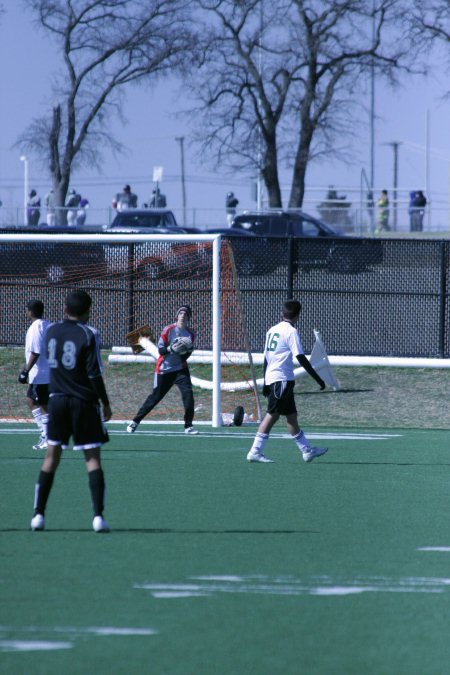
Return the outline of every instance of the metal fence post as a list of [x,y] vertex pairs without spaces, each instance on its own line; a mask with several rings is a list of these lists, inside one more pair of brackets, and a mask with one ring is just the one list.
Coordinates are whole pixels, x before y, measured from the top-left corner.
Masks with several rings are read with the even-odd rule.
[[288,239],[288,249],[287,272],[287,278],[288,298],[293,298],[293,287],[294,265],[294,239],[291,235]]
[[440,292],[439,315],[439,354],[440,358],[446,358],[445,349],[445,342],[446,334],[445,321],[446,299],[447,275],[446,269],[447,249],[447,242],[441,240],[440,245]]

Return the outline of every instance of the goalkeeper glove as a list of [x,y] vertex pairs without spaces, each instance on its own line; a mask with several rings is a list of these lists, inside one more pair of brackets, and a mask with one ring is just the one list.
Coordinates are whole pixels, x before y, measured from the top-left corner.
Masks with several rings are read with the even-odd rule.
[[20,373],[18,377],[18,381],[22,384],[26,384],[28,382],[28,378],[29,372],[25,369],[23,369]]

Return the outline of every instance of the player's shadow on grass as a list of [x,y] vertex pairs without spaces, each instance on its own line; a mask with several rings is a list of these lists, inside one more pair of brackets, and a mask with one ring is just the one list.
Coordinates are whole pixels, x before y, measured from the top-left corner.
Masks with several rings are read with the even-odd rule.
[[296,392],[296,396],[325,395],[335,395],[353,393],[363,393],[372,392],[375,390],[372,388],[360,388],[350,389],[340,389],[335,391],[329,389],[321,391]]
[[364,461],[344,462],[340,462],[328,461],[327,459],[322,462],[325,465],[333,465],[340,466],[344,465],[353,466],[371,466],[369,465],[380,466],[384,465],[387,466],[403,466],[407,467],[416,466],[418,467],[423,466],[443,466],[447,467],[450,466],[450,462],[407,462],[385,461]]
[[245,534],[266,535],[284,535],[313,534],[320,534],[320,531],[310,530],[276,530],[242,529],[206,530],[196,529],[168,529],[146,528],[131,528],[123,529],[112,529],[112,532],[129,533],[166,534],[179,534],[196,535],[200,534],[213,535]]
[[[320,532],[315,530],[286,530],[232,529],[217,530],[205,529],[182,529],[160,528],[116,528],[112,527],[108,536],[119,533],[122,534],[136,534],[134,533],[155,535],[164,534],[199,535],[225,535],[244,534],[267,535],[287,535],[310,534],[320,534]],[[53,533],[69,533],[67,532],[80,533],[85,532],[91,535],[94,534],[91,528],[50,528],[40,532],[32,532],[33,536],[45,536]],[[26,531],[31,532],[28,528],[0,528],[0,532],[22,532]]]

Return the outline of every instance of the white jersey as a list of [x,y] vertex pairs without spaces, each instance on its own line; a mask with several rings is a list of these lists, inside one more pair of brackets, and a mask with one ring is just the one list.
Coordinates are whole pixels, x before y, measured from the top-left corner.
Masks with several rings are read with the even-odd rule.
[[32,353],[39,354],[39,358],[29,372],[29,384],[49,384],[49,367],[44,348],[43,337],[46,330],[51,323],[44,319],[35,319],[31,324],[27,331],[25,343],[25,360],[27,364]]
[[267,366],[265,374],[265,384],[269,385],[279,381],[287,381],[294,380],[294,362],[297,368],[296,356],[304,354],[300,336],[296,328],[288,320],[283,320],[278,324],[270,328],[266,335],[264,356],[267,362]]

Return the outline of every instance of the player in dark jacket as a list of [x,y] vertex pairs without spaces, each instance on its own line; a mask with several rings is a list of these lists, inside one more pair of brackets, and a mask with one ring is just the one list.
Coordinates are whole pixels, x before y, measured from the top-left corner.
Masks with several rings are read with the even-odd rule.
[[[165,396],[175,383],[181,394],[185,412],[184,419],[185,433],[191,435],[199,433],[192,426],[194,414],[194,400],[191,380],[187,360],[192,353],[194,346],[195,334],[188,325],[192,313],[189,305],[183,305],[178,309],[176,321],[163,329],[158,342],[159,357],[156,364],[153,390],[144,402],[136,415],[127,427],[127,433],[134,433],[139,423]],[[181,352],[177,346],[180,341],[187,340],[188,347],[181,346]]]
[[93,528],[95,532],[108,532],[109,528],[103,517],[105,484],[100,455],[101,445],[108,441],[108,435],[103,422],[110,419],[112,414],[102,375],[98,332],[88,325],[91,303],[91,298],[86,292],[78,290],[68,294],[65,309],[67,317],[64,321],[51,325],[46,332],[44,342],[50,373],[48,416],[48,448],[41,469],[35,491],[35,512],[31,522],[31,530],[44,530],[44,518],[47,502],[61,457],[62,450],[67,448],[71,437],[73,438],[73,449],[84,453],[94,511]]

